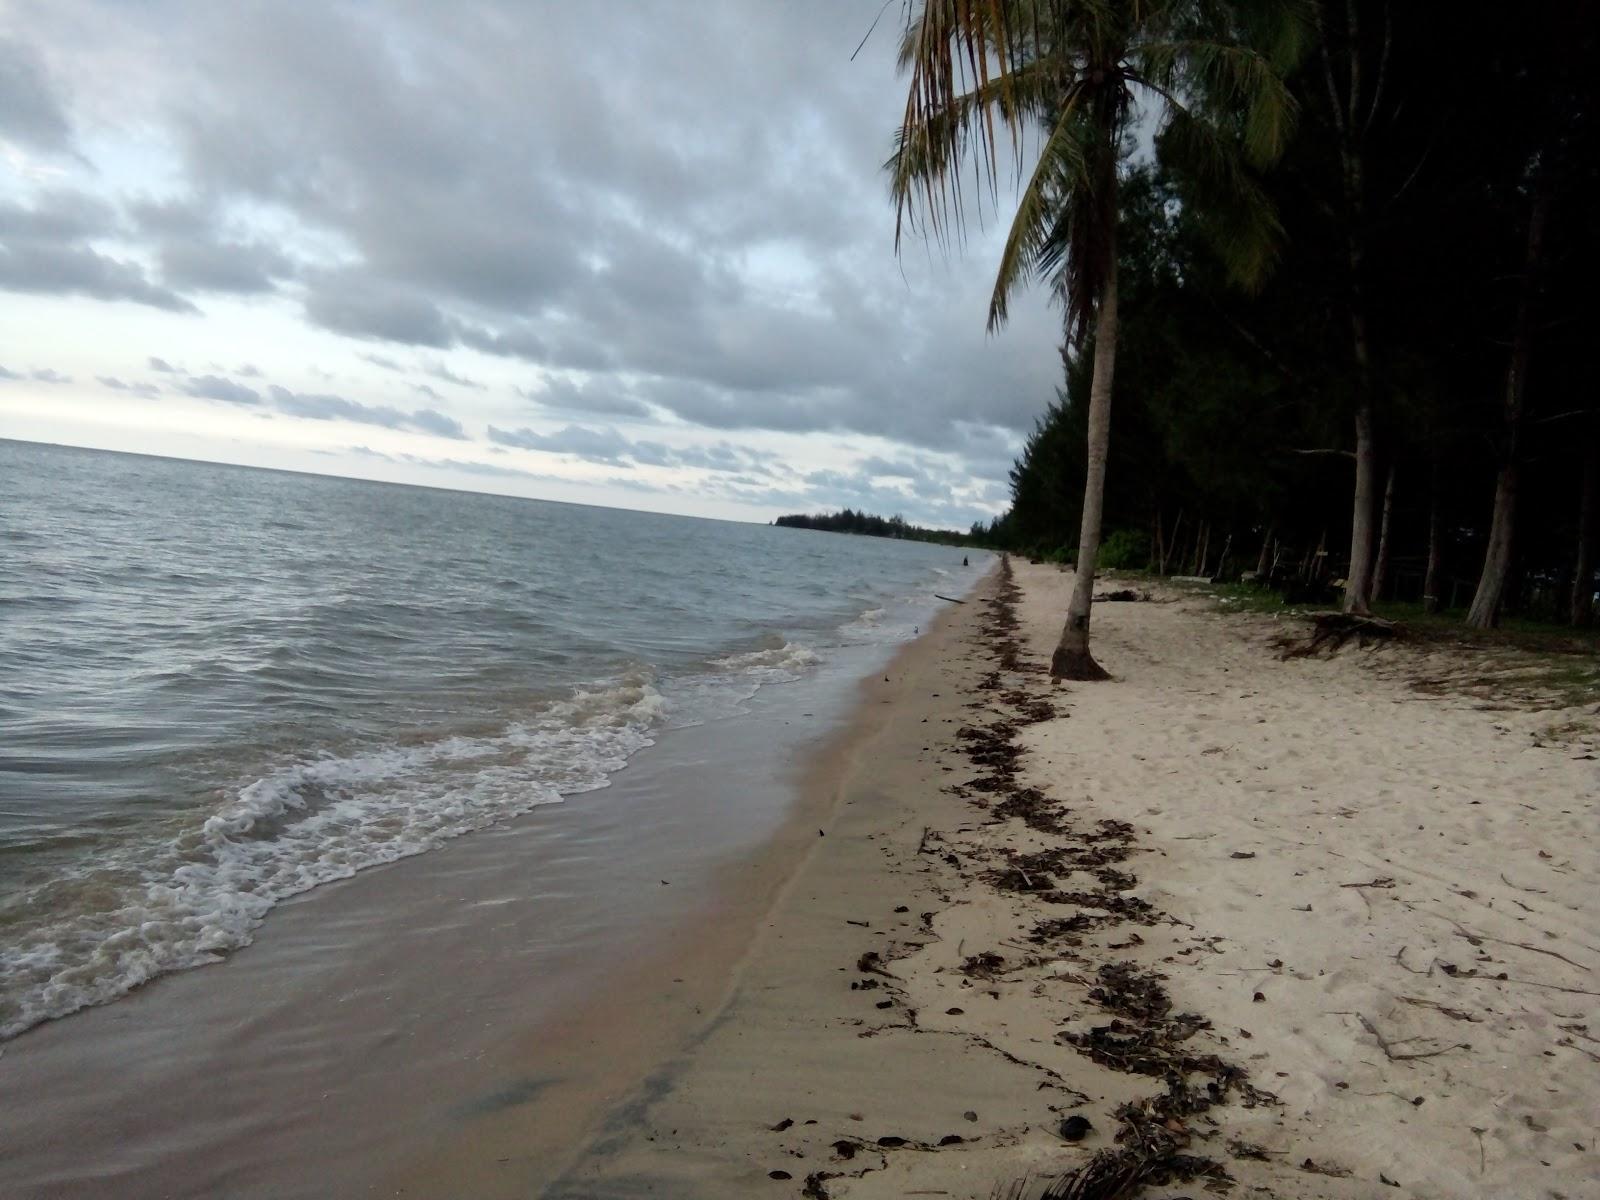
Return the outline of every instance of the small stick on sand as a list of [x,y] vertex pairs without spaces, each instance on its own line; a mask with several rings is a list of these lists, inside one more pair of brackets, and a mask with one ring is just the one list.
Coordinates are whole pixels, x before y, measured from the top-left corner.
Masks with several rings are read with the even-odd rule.
[[1508,879],[1503,872],[1499,874],[1503,882],[1517,890],[1533,894],[1547,894],[1546,889],[1537,889],[1518,885]]
[[1414,1038],[1402,1039],[1401,1043],[1391,1043],[1381,1033],[1374,1024],[1363,1015],[1358,1013],[1358,1019],[1362,1025],[1374,1038],[1389,1060],[1395,1062],[1429,1058],[1438,1056],[1456,1049],[1470,1048],[1463,1044],[1456,1044],[1429,1051],[1412,1052],[1396,1051],[1393,1046],[1420,1039]]

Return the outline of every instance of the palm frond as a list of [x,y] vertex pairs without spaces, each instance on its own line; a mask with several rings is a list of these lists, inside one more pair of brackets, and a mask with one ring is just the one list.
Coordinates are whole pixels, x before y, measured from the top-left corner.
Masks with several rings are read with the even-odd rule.
[[1020,194],[1018,206],[1000,258],[989,310],[988,327],[992,333],[1006,322],[1010,294],[1022,283],[1049,269],[1041,260],[1064,207],[1073,207],[1073,192],[1082,190],[1092,176],[1084,145],[1083,91],[1076,89],[1068,95],[1051,132],[1043,145],[1033,172]]
[[1228,119],[1238,115],[1242,149],[1253,166],[1267,166],[1282,154],[1293,131],[1298,112],[1297,105],[1285,82],[1266,55],[1248,47],[1200,39],[1145,43],[1135,54],[1136,80],[1162,95],[1173,106],[1203,113],[1213,119]]
[[1169,122],[1158,141],[1158,151],[1183,182],[1184,196],[1235,283],[1250,290],[1261,285],[1276,260],[1283,231],[1273,205],[1245,164],[1236,142],[1211,124],[1179,106],[1169,110]]

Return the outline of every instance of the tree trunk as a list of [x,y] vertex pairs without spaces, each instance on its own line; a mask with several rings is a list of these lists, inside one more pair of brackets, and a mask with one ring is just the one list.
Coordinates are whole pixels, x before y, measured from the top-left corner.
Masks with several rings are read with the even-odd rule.
[[1498,624],[1501,606],[1510,573],[1512,549],[1512,532],[1515,520],[1518,478],[1516,462],[1505,462],[1497,474],[1493,513],[1484,564],[1478,586],[1468,611],[1466,622],[1471,627],[1483,629],[1491,628]]
[[1595,514],[1597,495],[1600,490],[1600,430],[1591,427],[1585,458],[1578,519],[1577,549],[1570,610],[1571,624],[1585,628],[1593,623]]
[[1442,604],[1439,592],[1443,557],[1443,513],[1440,495],[1440,470],[1439,459],[1435,451],[1430,478],[1430,502],[1427,558],[1423,588],[1422,605],[1425,613],[1436,613],[1441,610]]
[[1352,3],[1345,7],[1343,78],[1345,96],[1341,95],[1333,60],[1335,41],[1330,39],[1324,26],[1322,5],[1310,6],[1319,34],[1319,50],[1337,142],[1343,201],[1342,221],[1348,271],[1348,309],[1355,376],[1355,469],[1349,565],[1346,575],[1344,611],[1362,615],[1370,613],[1376,452],[1375,425],[1375,383],[1364,293],[1365,176],[1362,143],[1375,112],[1360,117],[1363,107],[1370,107],[1363,92],[1361,45],[1357,27],[1358,8]]
[[1377,552],[1371,586],[1371,600],[1382,600],[1389,568],[1391,551],[1391,526],[1396,480],[1396,469],[1392,460],[1387,473],[1382,502]]
[[1257,562],[1256,570],[1257,582],[1264,582],[1270,577],[1271,550],[1273,539],[1274,527],[1269,525],[1264,534]]
[[1506,383],[1504,415],[1505,437],[1504,458],[1497,477],[1493,514],[1483,570],[1466,619],[1470,627],[1486,629],[1497,625],[1511,567],[1519,468],[1518,457],[1535,314],[1535,307],[1549,204],[1549,177],[1546,171],[1537,182],[1530,217],[1525,265]]
[[[1358,402],[1355,418],[1356,440],[1355,458],[1356,462],[1350,556],[1345,588],[1344,612],[1365,615],[1370,613],[1373,548],[1374,487],[1376,472],[1376,441],[1374,433],[1374,415],[1370,395],[1363,386],[1363,395]],[[1365,362],[1364,344],[1357,362]],[[1357,368],[1364,374],[1368,368],[1363,365]]]
[[1067,617],[1051,663],[1052,679],[1091,680],[1110,678],[1090,654],[1090,617],[1101,526],[1109,438],[1112,392],[1118,331],[1116,250],[1114,240],[1109,250],[1110,263],[1097,311],[1087,430],[1087,464],[1079,546],[1074,582]]
[[1160,568],[1160,574],[1166,576],[1167,570],[1168,554],[1179,549],[1179,538],[1184,512],[1180,506],[1173,529],[1170,541],[1163,550]]

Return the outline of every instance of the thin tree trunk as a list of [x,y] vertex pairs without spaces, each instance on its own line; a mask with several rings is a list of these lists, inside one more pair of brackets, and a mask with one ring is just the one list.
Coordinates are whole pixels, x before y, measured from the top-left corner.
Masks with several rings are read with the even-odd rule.
[[1444,529],[1440,482],[1440,465],[1438,455],[1435,450],[1430,477],[1430,500],[1427,559],[1423,587],[1422,602],[1424,613],[1436,613],[1441,610],[1442,602],[1439,591],[1443,557],[1443,533]]
[[1348,270],[1348,303],[1356,386],[1355,427],[1355,469],[1349,565],[1346,575],[1344,611],[1365,615],[1370,611],[1376,450],[1375,427],[1375,385],[1364,295],[1364,241],[1365,179],[1362,143],[1376,113],[1376,95],[1369,105],[1363,93],[1361,45],[1357,27],[1358,8],[1352,3],[1345,7],[1344,73],[1345,97],[1341,97],[1333,61],[1334,42],[1327,35],[1321,5],[1311,5],[1319,36],[1319,52],[1337,141],[1344,207],[1343,220]]
[[[1369,614],[1372,588],[1374,492],[1377,456],[1373,407],[1367,385],[1358,384],[1362,389],[1355,416],[1355,475],[1350,556],[1345,588],[1344,611],[1357,614]],[[1370,371],[1363,335],[1357,334],[1358,374],[1367,375]],[[1364,322],[1357,318],[1357,324],[1364,327]]]
[[1155,514],[1154,525],[1154,539],[1150,568],[1154,573],[1159,573],[1160,564],[1165,561],[1163,519],[1160,507],[1158,506]]
[[1466,620],[1470,627],[1485,629],[1497,625],[1510,573],[1519,478],[1519,453],[1537,293],[1549,199],[1549,173],[1543,173],[1537,184],[1530,217],[1525,266],[1506,384],[1504,415],[1505,435],[1504,458],[1497,476],[1493,513],[1483,569]]
[[1087,464],[1079,546],[1073,590],[1064,627],[1051,661],[1052,679],[1097,680],[1110,677],[1090,654],[1090,621],[1095,572],[1100,539],[1111,413],[1112,389],[1118,331],[1116,246],[1113,238],[1108,253],[1109,265],[1097,312],[1087,429]]
[[1268,579],[1270,575],[1270,555],[1273,539],[1274,527],[1269,525],[1265,531],[1257,561],[1256,574],[1258,582]]
[[1175,522],[1170,540],[1163,551],[1160,569],[1160,574],[1164,576],[1167,574],[1168,554],[1178,550],[1179,546],[1179,537],[1184,514],[1184,510],[1180,507]]
[[1600,490],[1600,432],[1592,428],[1585,456],[1578,520],[1577,549],[1570,609],[1571,625],[1585,628],[1593,623],[1595,515],[1597,494]]
[[1396,465],[1391,461],[1387,473],[1382,502],[1378,543],[1371,587],[1371,597],[1374,601],[1382,599],[1389,569],[1391,552],[1391,527],[1396,481]]

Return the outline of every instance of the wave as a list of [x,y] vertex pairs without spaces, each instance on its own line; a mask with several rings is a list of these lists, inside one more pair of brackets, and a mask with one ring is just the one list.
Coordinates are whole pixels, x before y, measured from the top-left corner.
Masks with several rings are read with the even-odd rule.
[[42,1021],[115,998],[164,973],[214,962],[249,942],[273,906],[291,895],[421,852],[567,796],[603,787],[632,754],[651,744],[665,719],[664,701],[649,677],[642,674],[587,687],[490,737],[450,737],[418,745],[386,746],[288,764],[229,793],[220,806],[162,846],[129,848],[76,879],[52,881],[16,907],[42,915],[22,944],[0,950],[0,1039],[9,1038]]
[[785,641],[782,645],[728,656],[715,660],[712,665],[714,670],[723,674],[742,674],[765,682],[784,682],[794,680],[807,668],[818,662],[818,655],[809,647],[801,643]]
[[215,962],[248,943],[274,906],[287,897],[419,853],[572,795],[603,788],[632,755],[653,743],[662,730],[736,714],[762,685],[798,679],[818,658],[799,642],[783,644],[716,659],[703,672],[660,682],[647,669],[582,686],[526,718],[477,736],[451,736],[410,744],[389,744],[291,762],[224,794],[220,803],[161,844],[132,847],[98,859],[79,876],[52,880],[11,908],[27,930],[0,951],[0,1041],[39,1023],[112,1000],[162,974]]

